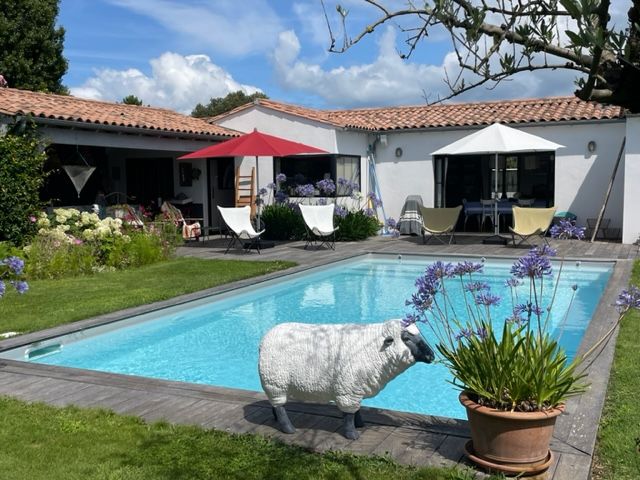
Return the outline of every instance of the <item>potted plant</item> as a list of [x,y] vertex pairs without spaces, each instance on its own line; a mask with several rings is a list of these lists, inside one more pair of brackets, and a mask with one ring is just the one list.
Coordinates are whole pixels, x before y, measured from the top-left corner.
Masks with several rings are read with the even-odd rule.
[[[612,333],[630,308],[640,308],[640,291],[635,286],[622,292],[617,303],[620,315],[614,326],[583,356],[570,360],[555,338],[551,335],[550,320],[559,282],[550,288],[553,272],[550,257],[556,253],[549,247],[535,248],[513,264],[506,284],[510,290],[513,307],[510,316],[497,328],[491,317],[493,307],[502,300],[491,293],[488,284],[474,279],[474,275],[483,271],[483,263],[462,262],[456,265],[440,262],[432,263],[416,282],[417,291],[407,303],[414,311],[405,317],[405,323],[424,322],[435,337],[440,359],[453,374],[452,384],[461,390],[459,400],[466,409],[471,431],[471,441],[467,443],[466,454],[474,462],[486,469],[513,474],[537,474],[547,469],[554,460],[549,446],[556,419],[563,411],[567,399],[586,390],[585,373],[580,368],[581,362],[599,347]],[[464,297],[464,302],[456,302],[454,297]],[[455,290],[451,282],[457,282],[460,286]],[[574,284],[572,296],[579,288]]]

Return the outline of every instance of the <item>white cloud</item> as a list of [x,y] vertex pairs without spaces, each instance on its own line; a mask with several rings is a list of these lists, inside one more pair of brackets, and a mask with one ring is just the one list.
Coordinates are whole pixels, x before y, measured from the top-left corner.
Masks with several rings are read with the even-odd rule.
[[[396,50],[396,34],[394,28],[388,27],[380,38],[378,56],[372,63],[327,69],[318,64],[307,63],[299,59],[300,43],[294,31],[286,31],[280,34],[278,45],[271,57],[279,80],[286,88],[318,95],[328,104],[338,107],[349,107],[367,105],[385,105],[418,104],[425,102],[425,94],[431,102],[438,97],[447,96],[450,92],[444,81],[445,68],[450,75],[456,75],[459,69],[456,56],[452,53],[447,54],[440,65],[420,64],[401,59]],[[529,73],[516,75],[492,90],[482,87],[473,90],[455,100],[460,101],[532,97],[570,94],[573,88],[572,80],[575,75],[570,72],[555,71],[544,75]]]
[[207,104],[212,97],[223,97],[231,92],[241,90],[248,94],[260,91],[257,87],[241,84],[234,80],[230,73],[213,63],[207,55],[196,55],[182,56],[175,53],[167,52],[150,61],[152,68],[150,77],[136,69],[119,70],[107,69],[98,70],[95,75],[80,86],[71,88],[71,93],[79,97],[112,101],[120,101],[126,96],[131,94],[137,96],[147,105],[169,108],[185,113],[190,113],[197,103]]
[[213,2],[187,2],[175,0],[108,0],[113,4],[153,19],[169,30],[187,39],[192,47],[205,48],[222,55],[241,56],[268,51],[276,44],[278,33],[283,30],[281,20],[266,0],[217,0]]

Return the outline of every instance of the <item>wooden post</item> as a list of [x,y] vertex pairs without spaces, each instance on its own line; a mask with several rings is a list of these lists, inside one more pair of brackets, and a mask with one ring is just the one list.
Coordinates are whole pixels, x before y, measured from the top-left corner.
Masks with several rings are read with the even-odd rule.
[[601,209],[598,215],[594,229],[590,240],[590,244],[594,242],[602,221],[609,198],[622,155],[625,147],[626,137],[624,137],[620,148],[619,152],[605,196],[603,204]]

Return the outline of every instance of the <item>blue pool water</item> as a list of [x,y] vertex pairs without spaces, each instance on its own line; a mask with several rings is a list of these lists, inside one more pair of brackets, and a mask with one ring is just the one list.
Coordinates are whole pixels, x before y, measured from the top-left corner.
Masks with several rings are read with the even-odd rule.
[[[408,311],[405,302],[414,291],[414,281],[434,259],[375,259],[368,257],[316,271],[224,298],[212,297],[145,315],[126,326],[101,334],[63,343],[63,350],[34,360],[42,363],[253,390],[261,390],[257,369],[259,341],[265,332],[278,323],[290,321],[317,323],[370,323],[401,317]],[[394,380],[376,397],[364,403],[370,406],[464,419],[464,411],[457,401],[457,393],[447,382],[449,374],[441,364],[421,364],[414,366]],[[552,318],[554,332],[570,355],[574,354],[608,280],[612,264],[564,264],[561,283],[556,297],[554,311],[564,312],[571,295],[571,285],[578,284],[577,294],[568,317],[561,315]],[[487,262],[484,273],[476,278],[490,283],[493,293],[501,291],[512,262]],[[493,315],[501,323],[510,311],[510,302],[505,298],[502,303],[503,311]],[[422,326],[423,333],[428,338],[428,330]]]

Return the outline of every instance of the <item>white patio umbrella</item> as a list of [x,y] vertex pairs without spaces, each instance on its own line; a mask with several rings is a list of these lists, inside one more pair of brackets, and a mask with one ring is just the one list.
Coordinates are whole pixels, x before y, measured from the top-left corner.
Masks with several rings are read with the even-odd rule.
[[[498,123],[494,124],[475,132],[431,153],[431,155],[454,155],[495,154],[495,169],[494,198],[497,199],[498,189],[498,160],[499,154],[549,151],[555,151],[564,146],[545,139]],[[495,201],[494,210],[494,235],[499,237],[498,212],[498,205]]]

